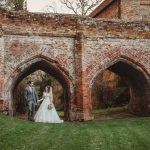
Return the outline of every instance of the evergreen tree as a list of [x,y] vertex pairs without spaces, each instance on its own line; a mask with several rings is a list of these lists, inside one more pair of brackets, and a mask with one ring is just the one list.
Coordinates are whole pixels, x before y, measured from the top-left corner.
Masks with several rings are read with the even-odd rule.
[[26,0],[0,0],[0,7],[10,10],[17,11],[27,11],[27,9],[26,2],[27,4]]
[[13,0],[14,10],[17,11],[21,11],[25,10],[25,0]]

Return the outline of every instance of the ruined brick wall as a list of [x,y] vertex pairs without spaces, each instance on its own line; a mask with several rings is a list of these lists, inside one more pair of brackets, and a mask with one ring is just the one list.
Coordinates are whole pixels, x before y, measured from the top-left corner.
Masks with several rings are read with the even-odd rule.
[[[141,22],[119,21],[109,20],[91,20],[90,23],[90,28],[88,23],[87,25],[88,20],[87,19],[82,21],[83,31],[85,37],[83,37],[82,42],[84,43],[84,47],[82,51],[82,75],[84,79],[82,83],[84,86],[83,90],[85,91],[87,87],[87,89],[84,96],[86,100],[82,100],[86,102],[88,97],[90,97],[91,86],[92,87],[93,86],[93,82],[95,78],[99,73],[108,68],[112,65],[119,59],[122,58],[140,67],[144,70],[149,72],[149,63],[150,63],[148,59],[150,50],[149,47],[150,25],[148,21],[147,23]],[[133,105],[134,109],[136,109],[138,104],[134,100]],[[130,73],[129,69],[123,68],[123,70],[124,74],[125,72]],[[120,73],[121,67],[118,67],[116,73]],[[90,107],[91,106],[86,103],[85,104],[86,108]],[[138,83],[143,85],[143,89],[144,87],[144,83]],[[124,75],[128,78],[129,78],[128,75]],[[148,86],[144,88],[150,88]],[[138,100],[138,97],[134,98]],[[138,80],[142,80],[140,79],[135,79]],[[91,98],[89,101],[90,101],[91,104]],[[90,87],[89,91],[88,87]],[[144,71],[143,72],[145,75]],[[132,83],[135,84],[137,83]]]
[[97,18],[110,18],[108,19],[115,18],[119,18],[120,17],[119,6],[120,8],[119,4],[120,6],[119,1],[120,0],[117,0],[115,1],[103,10],[101,13],[94,17]]
[[[1,80],[1,91],[2,95],[1,98],[8,102],[10,111],[12,108],[12,93],[13,86],[18,78],[28,74],[28,68],[34,64],[38,63],[39,67],[50,68],[55,78],[58,74],[61,81],[66,83],[70,93],[67,108],[69,112],[70,120],[88,120],[93,119],[92,111],[91,92],[91,87],[93,86],[93,82],[96,76],[105,69],[114,64],[114,62],[124,59],[129,63],[134,64],[133,68],[143,71],[143,75],[149,82],[150,66],[150,22],[131,21],[94,19],[83,17],[78,17],[70,15],[54,15],[17,13],[7,12],[3,10],[0,10],[0,25],[1,29],[0,44],[1,53],[0,58],[2,63],[0,64],[1,74],[0,72]],[[133,106],[136,106],[137,102],[133,101]],[[141,78],[141,83],[146,81]],[[34,70],[35,65],[30,71]],[[147,89],[150,88],[146,84]],[[25,69],[27,72],[23,73]]]
[[[4,68],[6,84],[6,92],[8,88],[8,85],[12,86],[15,82],[15,81],[18,77],[18,75],[31,65],[42,60],[46,62],[47,61],[58,68],[62,74],[67,74],[67,79],[72,81],[72,84],[74,84],[75,77],[74,68],[74,56],[73,52],[74,48],[74,41],[72,38],[66,37],[44,37],[30,36],[30,37],[23,35],[25,36],[11,35],[6,35],[4,36],[5,44],[5,63]],[[50,71],[51,75],[56,73],[52,71]],[[38,69],[43,69],[42,66]],[[7,98],[8,94],[6,94]],[[46,70],[48,69],[47,67]],[[72,88],[74,87],[69,87]],[[70,91],[72,90],[71,88]]]
[[148,0],[121,0],[121,18],[124,19],[139,20],[150,20],[150,1]]

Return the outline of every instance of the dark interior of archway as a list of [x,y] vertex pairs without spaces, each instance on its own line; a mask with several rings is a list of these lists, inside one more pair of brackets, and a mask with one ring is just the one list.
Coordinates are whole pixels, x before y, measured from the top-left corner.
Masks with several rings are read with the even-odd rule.
[[108,71],[109,70],[117,74],[126,81],[130,89],[130,104],[129,102],[130,111],[135,114],[140,115],[146,115],[147,113],[146,108],[147,110],[147,103],[149,100],[149,86],[148,82],[145,77],[143,73],[137,68],[127,63],[125,63],[121,61],[118,62],[109,67],[108,66]]
[[99,74],[98,75],[95,79],[92,88],[92,92],[91,99],[92,97],[93,114],[95,119],[115,118],[115,116],[122,117],[127,114],[128,114],[128,105],[130,98],[129,88],[125,81],[118,75],[115,73],[107,69],[105,70]]
[[148,77],[139,67],[134,64],[124,61],[120,61],[116,62],[99,74],[97,76],[94,81],[92,88],[92,93],[91,95],[93,107],[93,114],[95,118],[96,119],[117,118],[132,117],[136,115],[137,116],[149,116],[150,114],[149,108],[150,102],[149,104],[150,97],[149,93],[150,85],[149,87]]
[[49,74],[55,78],[62,86],[64,91],[64,101],[65,105],[64,110],[64,119],[67,120],[69,119],[68,111],[69,109],[69,96],[70,96],[68,83],[67,82],[64,78],[62,74],[59,69],[54,68],[53,66],[48,63],[44,61],[41,61],[34,63],[23,71],[23,72],[20,73],[14,84],[13,91],[12,90],[12,95],[14,95],[15,89],[20,82],[27,76],[38,70],[41,70]]

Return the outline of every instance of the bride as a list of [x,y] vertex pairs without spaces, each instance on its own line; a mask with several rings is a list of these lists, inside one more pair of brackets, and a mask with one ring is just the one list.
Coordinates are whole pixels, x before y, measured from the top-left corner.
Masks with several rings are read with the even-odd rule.
[[35,122],[53,123],[61,123],[64,121],[60,119],[56,111],[55,107],[53,103],[53,100],[52,87],[47,85],[45,88],[45,90],[44,90],[42,99],[38,100],[41,101],[43,101],[40,106],[34,117]]

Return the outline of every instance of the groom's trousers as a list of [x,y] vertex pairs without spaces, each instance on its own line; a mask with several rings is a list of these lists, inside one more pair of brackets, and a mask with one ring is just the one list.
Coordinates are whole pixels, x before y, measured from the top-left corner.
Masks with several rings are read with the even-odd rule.
[[35,105],[34,101],[29,101],[28,104],[28,120],[33,120],[33,118],[35,110]]

